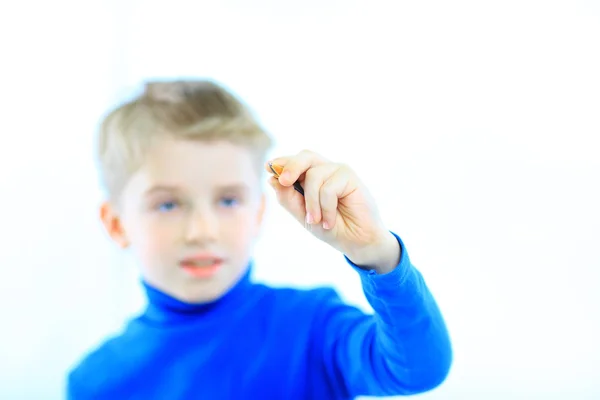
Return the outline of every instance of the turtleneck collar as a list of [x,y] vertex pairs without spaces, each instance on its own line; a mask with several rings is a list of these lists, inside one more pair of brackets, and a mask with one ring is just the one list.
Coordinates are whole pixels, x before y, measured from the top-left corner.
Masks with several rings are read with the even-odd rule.
[[232,288],[219,298],[211,302],[199,303],[190,303],[179,300],[161,291],[143,280],[141,281],[146,294],[148,302],[143,318],[154,323],[172,323],[183,322],[193,320],[203,319],[209,315],[220,314],[214,311],[238,307],[248,298],[245,298],[250,288],[254,285],[251,279],[251,274],[252,266],[250,263],[247,270]]

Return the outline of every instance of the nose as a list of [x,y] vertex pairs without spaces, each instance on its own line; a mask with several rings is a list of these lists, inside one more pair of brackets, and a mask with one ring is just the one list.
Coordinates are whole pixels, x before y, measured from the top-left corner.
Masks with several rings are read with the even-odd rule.
[[218,233],[218,217],[209,211],[204,211],[202,212],[194,212],[188,222],[185,234],[186,243],[199,245],[209,243],[216,241]]

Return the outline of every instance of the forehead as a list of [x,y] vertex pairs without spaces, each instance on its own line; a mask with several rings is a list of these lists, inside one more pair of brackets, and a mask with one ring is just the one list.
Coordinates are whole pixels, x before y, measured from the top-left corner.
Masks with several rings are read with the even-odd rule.
[[142,190],[155,185],[173,185],[188,188],[202,189],[208,187],[234,185],[242,183],[253,185],[258,184],[259,175],[256,157],[249,149],[227,142],[210,142],[170,139],[165,138],[156,144],[148,153],[144,163],[134,178],[136,186]]

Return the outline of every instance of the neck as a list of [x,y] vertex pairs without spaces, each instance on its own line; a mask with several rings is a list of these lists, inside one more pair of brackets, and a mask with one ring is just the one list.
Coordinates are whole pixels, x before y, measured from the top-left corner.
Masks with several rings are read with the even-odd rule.
[[155,323],[166,323],[183,322],[192,320],[205,319],[211,315],[219,315],[214,311],[234,307],[242,301],[248,291],[253,285],[251,279],[251,264],[247,270],[235,284],[230,289],[217,299],[212,301],[195,303],[182,301],[154,287],[145,281],[141,281],[147,297],[148,305],[144,314],[144,318]]

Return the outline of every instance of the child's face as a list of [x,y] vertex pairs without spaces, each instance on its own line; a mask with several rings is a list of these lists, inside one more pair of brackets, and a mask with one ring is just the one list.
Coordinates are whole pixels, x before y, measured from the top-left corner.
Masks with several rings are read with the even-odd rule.
[[[121,245],[129,248],[140,262],[144,279],[153,286],[181,300],[191,302],[204,302],[216,299],[233,286],[245,271],[250,260],[254,241],[257,237],[264,209],[264,199],[257,165],[250,150],[225,142],[211,143],[165,139],[149,154],[146,162],[130,180],[124,189],[118,213],[107,204],[102,207],[103,220],[111,236]],[[198,257],[202,260],[189,261]]]

